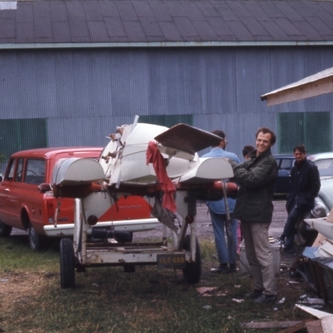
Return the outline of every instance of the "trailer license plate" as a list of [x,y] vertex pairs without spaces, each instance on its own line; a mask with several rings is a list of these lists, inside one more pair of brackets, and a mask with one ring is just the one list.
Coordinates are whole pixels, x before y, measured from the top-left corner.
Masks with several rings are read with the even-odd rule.
[[159,254],[161,255],[157,255],[157,264],[158,268],[185,268],[186,264],[185,258],[185,254]]

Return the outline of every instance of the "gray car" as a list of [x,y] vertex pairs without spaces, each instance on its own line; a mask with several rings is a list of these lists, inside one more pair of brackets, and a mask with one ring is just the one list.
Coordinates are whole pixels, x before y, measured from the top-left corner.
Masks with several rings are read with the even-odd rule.
[[307,156],[308,160],[310,160],[314,162],[317,166],[320,174],[320,178],[322,179],[327,178],[332,178],[333,176],[333,152],[326,152],[324,153],[320,153],[314,154]]
[[[321,187],[318,195],[315,200],[315,205],[313,209],[308,211],[303,218],[318,218],[325,217],[329,213],[333,206],[333,152],[328,152],[324,153],[319,153],[307,156],[308,159],[312,161],[317,165],[320,175],[321,183]],[[311,246],[313,242],[317,236],[318,232],[302,220],[301,218],[297,225],[297,237],[300,244],[304,246]]]

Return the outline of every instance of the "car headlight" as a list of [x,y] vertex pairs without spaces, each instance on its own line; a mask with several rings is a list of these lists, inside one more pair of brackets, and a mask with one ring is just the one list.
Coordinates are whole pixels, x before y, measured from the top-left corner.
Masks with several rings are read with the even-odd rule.
[[327,215],[325,207],[321,202],[316,201],[315,204],[314,208],[311,211],[312,216],[316,218],[326,217]]

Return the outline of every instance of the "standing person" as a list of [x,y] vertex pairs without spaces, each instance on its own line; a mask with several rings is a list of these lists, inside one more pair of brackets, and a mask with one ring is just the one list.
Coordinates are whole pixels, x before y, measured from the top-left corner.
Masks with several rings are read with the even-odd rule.
[[276,161],[271,153],[271,148],[277,139],[275,133],[266,127],[261,127],[256,133],[256,149],[249,154],[250,159],[241,164],[236,163],[230,159],[229,160],[234,172],[234,179],[239,185],[237,200],[234,212],[234,218],[241,219],[241,225],[247,259],[251,268],[251,271],[254,282],[254,290],[244,297],[253,298],[256,303],[263,303],[274,302],[277,297],[275,273],[272,254],[269,243],[268,230],[272,219],[273,209],[273,202],[274,184],[278,173]]
[[[224,197],[220,200],[214,201],[207,201],[207,205],[210,213],[212,222],[218,259],[220,264],[217,268],[212,268],[210,272],[223,273],[236,272],[237,246],[237,220],[230,216],[230,220],[228,220]],[[213,147],[209,152],[201,157],[218,157],[229,158],[239,164],[239,159],[236,154],[226,151],[227,139],[225,133],[220,130],[214,130],[212,133],[222,138],[218,146]],[[228,198],[227,203],[230,215],[232,214],[235,204],[236,199]],[[226,242],[225,234],[227,237],[227,245]]]
[[247,160],[250,158],[249,153],[254,150],[256,149],[254,147],[250,145],[247,145],[243,147],[242,152],[244,159]]
[[[251,145],[245,145],[242,150],[242,154],[245,161],[250,159],[250,152],[254,151],[256,149]],[[242,239],[243,239],[240,225],[240,221],[238,221],[237,224],[237,237],[238,243],[237,250],[237,254],[240,254],[241,243]]]
[[294,238],[296,231],[296,225],[298,218],[302,216],[307,209],[313,208],[316,196],[317,196],[321,186],[319,172],[317,166],[311,161],[307,160],[306,155],[306,151],[304,145],[298,145],[294,147],[293,152],[295,159],[295,163],[291,171],[291,187],[287,196],[286,207],[288,214],[287,220],[280,240],[285,243],[284,248],[284,252],[291,252],[294,245]]

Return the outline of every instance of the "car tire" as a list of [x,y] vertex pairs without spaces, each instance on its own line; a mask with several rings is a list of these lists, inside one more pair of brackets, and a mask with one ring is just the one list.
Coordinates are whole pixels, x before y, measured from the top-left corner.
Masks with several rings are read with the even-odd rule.
[[[197,237],[196,239],[196,254],[195,261],[193,262],[186,262],[186,266],[183,270],[183,275],[186,282],[190,284],[195,284],[199,282],[201,277],[201,269],[202,271],[201,258],[200,247]],[[190,252],[191,247],[190,244],[190,235],[186,235],[183,242],[183,249]]]
[[67,238],[62,238],[60,242],[60,280],[61,288],[71,288],[75,287],[75,258],[73,244],[72,240]]
[[310,229],[308,225],[303,219],[304,218],[299,218],[296,224],[297,235],[296,235],[298,243],[302,246],[304,247],[308,246],[312,246],[313,243],[317,237],[318,233],[318,231],[314,229]]
[[41,237],[36,231],[31,224],[30,222],[29,224],[28,233],[29,245],[32,250],[37,251],[41,249],[41,243],[42,245],[41,238]]
[[0,221],[0,237],[7,237],[11,234],[12,228],[12,227],[7,225]]

